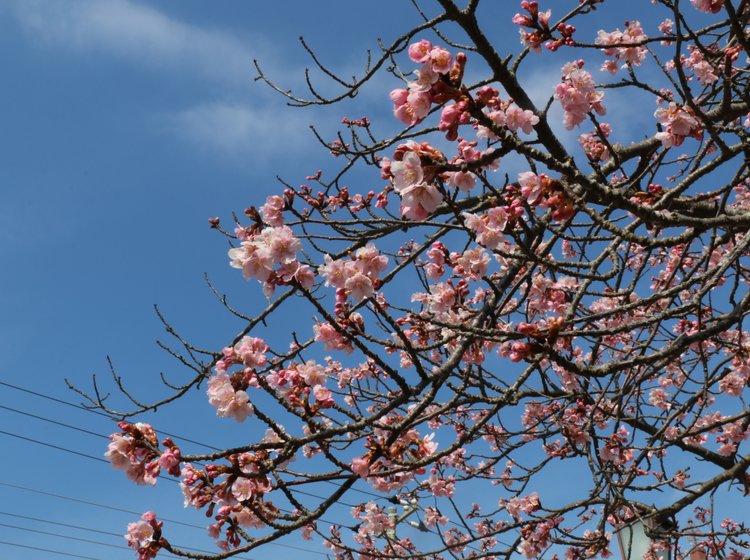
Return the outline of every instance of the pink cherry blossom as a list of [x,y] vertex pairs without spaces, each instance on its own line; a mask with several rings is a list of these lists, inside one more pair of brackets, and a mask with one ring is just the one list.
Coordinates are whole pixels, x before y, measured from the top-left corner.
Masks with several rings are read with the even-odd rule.
[[538,202],[543,192],[542,181],[542,176],[537,176],[534,172],[526,171],[528,172],[523,172],[518,175],[518,181],[521,188],[521,194],[526,199],[529,204],[533,205]]
[[605,94],[596,91],[594,82],[590,73],[582,69],[583,61],[575,61],[565,65],[562,70],[562,82],[555,87],[555,98],[559,100],[564,110],[564,127],[569,130],[581,123],[589,112],[594,111],[601,115],[607,113],[601,102]]
[[248,394],[243,390],[235,390],[226,371],[221,370],[217,370],[215,374],[209,379],[207,393],[210,404],[217,408],[217,415],[234,418],[238,422],[242,422],[249,416],[253,414],[253,407],[249,402]]
[[443,48],[435,46],[431,50],[429,55],[430,57],[430,63],[432,71],[441,74],[445,74],[449,72],[451,68],[453,60],[451,54]]
[[665,147],[680,146],[687,136],[701,138],[702,132],[699,121],[691,113],[688,108],[678,106],[675,102],[671,102],[665,107],[661,107],[653,114],[663,125],[665,130],[656,134],[656,138],[660,140]]
[[718,13],[723,6],[725,0],[690,0],[693,5],[700,11],[707,13]]
[[409,58],[416,63],[424,63],[430,60],[431,52],[433,48],[431,43],[424,39],[414,43],[409,46],[408,51]]
[[515,105],[511,105],[505,112],[505,123],[508,129],[514,132],[520,129],[525,133],[529,134],[533,131],[533,127],[539,123],[539,117],[529,110],[523,110]]
[[401,207],[401,212],[404,217],[411,220],[425,220],[431,213],[435,211],[443,200],[442,196],[435,185],[422,182],[409,186],[401,191],[402,200]]
[[424,176],[419,156],[413,151],[407,151],[404,155],[401,161],[395,161],[391,163],[390,168],[393,178],[393,184],[396,191],[400,193],[407,188],[413,185],[423,182]]

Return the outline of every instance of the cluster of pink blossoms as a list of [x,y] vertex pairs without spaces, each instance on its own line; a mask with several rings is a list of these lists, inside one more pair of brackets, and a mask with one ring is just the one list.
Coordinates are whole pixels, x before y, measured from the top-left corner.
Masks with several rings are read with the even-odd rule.
[[717,74],[717,70],[706,60],[702,52],[694,45],[688,45],[688,49],[690,53],[689,57],[682,56],[680,61],[683,67],[692,70],[700,83],[703,85],[708,85],[715,82],[719,79]]
[[602,69],[614,74],[618,69],[618,61],[626,65],[638,66],[645,60],[647,52],[646,47],[638,45],[648,39],[637,19],[626,22],[626,29],[622,32],[619,28],[612,32],[599,31],[595,43],[604,47],[603,53],[614,58],[607,61],[602,65]]
[[540,11],[538,7],[538,2],[525,0],[521,2],[521,8],[527,11],[528,15],[517,13],[512,18],[513,23],[520,26],[530,28],[534,31],[528,31],[524,29],[519,29],[521,43],[532,51],[537,53],[541,52],[541,46],[544,40],[550,36],[549,21],[551,17],[552,10]]
[[549,518],[542,522],[528,524],[521,529],[521,542],[518,548],[518,552],[522,554],[529,560],[540,557],[544,551],[548,548],[552,530],[562,523],[564,519],[561,517],[557,518]]
[[482,215],[467,213],[463,214],[464,222],[465,226],[475,233],[477,242],[488,249],[497,249],[504,240],[504,233],[509,221],[509,211],[505,207],[499,206],[490,209]]
[[610,159],[610,155],[609,148],[603,140],[611,134],[612,128],[608,123],[600,123],[597,133],[585,133],[580,135],[578,139],[580,145],[589,159],[593,162],[604,162]]
[[419,154],[414,150],[407,150],[399,161],[388,162],[395,191],[401,196],[401,214],[408,219],[415,220],[422,220],[435,211],[443,200],[443,197],[435,185],[430,182],[425,181],[425,175]]
[[602,103],[604,93],[596,91],[594,80],[590,73],[583,69],[584,64],[582,60],[566,63],[562,69],[562,82],[555,87],[555,98],[559,100],[564,111],[564,124],[566,129],[570,130],[582,122],[590,111],[594,111],[600,115],[604,115],[606,110]]
[[395,89],[390,93],[390,97],[394,104],[394,114],[398,120],[410,126],[420,123],[428,114],[434,99],[434,88],[442,75],[448,74],[452,70],[453,58],[449,52],[437,46],[433,46],[429,41],[423,40],[409,46],[408,55],[412,61],[423,64],[421,69],[415,71],[418,80],[408,83],[408,89]]
[[[470,191],[475,185],[477,177],[472,171],[449,171],[442,174],[445,184],[464,192]],[[484,154],[476,148],[477,142],[475,141],[470,142],[459,138],[458,149],[458,155],[450,162],[454,165],[461,165],[470,162],[476,161]]]
[[111,441],[104,456],[111,464],[113,468],[126,471],[127,477],[137,484],[155,484],[162,468],[175,476],[179,475],[180,449],[168,438],[164,440],[165,450],[160,453],[158,449],[158,440],[154,431],[149,424],[141,423],[131,424],[123,421],[117,425],[123,431],[109,436]]
[[[533,127],[539,123],[539,117],[529,110],[523,110],[515,104],[511,103],[504,109],[491,110],[486,113],[488,118],[492,120],[498,127],[505,127],[514,133],[520,130],[529,135],[533,131]],[[497,135],[492,132],[489,128],[479,125],[477,127],[477,136],[480,138],[498,139]]]
[[[303,364],[292,364],[286,368],[272,371],[267,378],[268,385],[282,396],[291,407],[305,407],[310,413],[314,413],[323,408],[330,408],[334,404],[332,392],[325,385],[328,376],[324,367],[312,360],[309,360]],[[315,397],[315,403],[311,401],[310,396]]]
[[519,26],[531,29],[531,31],[524,29],[519,30],[521,43],[535,53],[540,53],[542,45],[546,39],[545,47],[551,51],[555,51],[564,45],[574,45],[573,35],[577,29],[573,26],[563,22],[558,23],[553,29],[560,34],[556,37],[552,36],[554,30],[550,28],[551,10],[540,11],[536,0],[523,0],[520,8],[526,10],[527,14],[518,13],[512,18],[512,22]]
[[[253,414],[254,410],[246,390],[249,386],[258,387],[255,368],[263,367],[267,361],[266,354],[268,347],[262,339],[245,336],[233,347],[227,347],[223,349],[224,358],[216,363],[214,375],[208,381],[207,395],[210,404],[216,408],[218,416],[234,418],[237,422],[242,422],[249,416]],[[230,376],[227,369],[234,364],[241,364],[247,367],[243,370]]]
[[237,235],[242,241],[240,247],[229,249],[230,267],[241,269],[245,279],[255,278],[264,283],[264,288],[267,292],[272,291],[275,285],[288,284],[295,281],[305,288],[311,287],[314,281],[314,276],[310,267],[302,264],[297,260],[297,253],[302,250],[301,242],[295,237],[291,229],[287,226],[266,227],[258,234],[251,234],[244,228],[237,228]]
[[123,537],[126,539],[127,545],[136,551],[138,560],[150,560],[156,556],[161,547],[160,540],[161,527],[164,522],[156,521],[156,514],[150,511],[143,514],[140,521],[130,523],[127,528],[127,534]]
[[669,102],[668,106],[659,108],[655,111],[654,115],[663,126],[664,130],[656,134],[656,138],[659,139],[664,147],[680,146],[686,137],[692,137],[698,139],[702,138],[703,131],[698,120],[687,106],[679,106],[673,102]]
[[[398,467],[408,461],[418,461],[434,454],[437,449],[438,445],[434,440],[434,434],[430,434],[424,437],[414,428],[401,433],[397,439],[390,444],[391,431],[379,428],[373,436],[368,436],[366,446],[370,450],[361,457],[355,457],[351,462],[350,467],[352,472],[365,479],[377,490],[383,492],[391,492],[400,488],[419,474],[424,474],[424,468],[405,471]],[[396,424],[404,418],[397,416],[392,416],[383,421],[387,424]]]
[[[225,551],[240,545],[239,526],[246,529],[266,527],[266,523],[254,512],[261,512],[266,519],[273,519],[279,512],[270,502],[265,502],[265,496],[272,490],[272,483],[268,477],[260,473],[262,465],[267,464],[270,456],[268,451],[259,451],[254,453],[242,453],[226,457],[230,465],[226,466],[209,464],[202,470],[196,469],[191,463],[185,464],[181,472],[182,481],[180,485],[185,499],[185,507],[190,506],[200,510],[208,505],[209,516],[213,516],[214,522],[208,528],[209,536],[215,539],[218,547]],[[269,443],[277,441],[278,437],[267,437],[261,441]]]
[[324,258],[324,264],[319,267],[319,274],[325,277],[325,285],[334,287],[338,290],[344,290],[356,302],[373,296],[379,284],[379,275],[386,270],[388,265],[388,257],[380,253],[373,243],[369,243],[364,247],[357,249],[352,258],[333,260],[327,253]]

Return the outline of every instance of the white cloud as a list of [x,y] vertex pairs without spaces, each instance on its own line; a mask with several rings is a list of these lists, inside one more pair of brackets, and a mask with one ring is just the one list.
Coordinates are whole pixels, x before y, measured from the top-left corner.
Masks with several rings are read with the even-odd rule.
[[[65,50],[87,56],[97,55],[123,61],[132,66],[158,70],[166,80],[179,76],[195,96],[191,106],[152,116],[156,129],[167,132],[201,152],[222,155],[234,160],[249,161],[254,155],[269,156],[275,151],[300,149],[311,144],[307,126],[309,117],[285,107],[281,110],[273,105],[278,99],[268,88],[249,87],[255,74],[252,58],[262,59],[274,74],[288,75],[290,71],[273,53],[263,35],[241,39],[220,29],[203,28],[177,19],[153,7],[131,0],[16,0],[0,8],[14,17],[28,36],[42,47]],[[213,86],[209,89],[195,83],[196,77]]]
[[261,106],[217,102],[202,104],[164,117],[162,121],[170,131],[200,150],[216,153],[241,161],[257,163],[275,155],[287,157],[294,152],[310,146],[314,140],[308,126],[309,114],[288,108],[279,112]]
[[[251,62],[258,55],[232,35],[218,30],[205,29],[176,20],[153,8],[128,0],[67,0],[63,2],[51,0],[18,0],[9,6],[24,30],[40,43],[74,50],[118,56],[140,65],[185,70],[211,80],[230,81],[249,81],[253,73]],[[254,41],[253,45],[261,45],[262,41]]]

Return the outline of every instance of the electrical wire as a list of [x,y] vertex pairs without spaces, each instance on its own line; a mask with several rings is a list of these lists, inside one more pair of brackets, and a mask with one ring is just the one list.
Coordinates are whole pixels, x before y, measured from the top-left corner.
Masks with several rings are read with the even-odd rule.
[[40,522],[62,527],[111,536],[121,537],[121,534],[113,531],[106,531],[72,524],[35,517],[12,513],[8,512],[0,511],[0,515],[31,521]]
[[[0,385],[8,387],[21,392],[29,394],[81,410],[103,416],[112,420],[118,419],[102,412],[58,398],[25,388],[5,382],[0,381]],[[51,419],[26,412],[17,410],[6,406],[0,405],[1,408],[20,414],[32,417],[54,424],[70,428],[75,430],[89,433],[98,436],[108,438],[108,436],[89,431],[78,427],[73,426]],[[216,451],[220,451],[220,448],[196,441],[185,437],[160,430],[161,433],[171,438],[189,442]],[[356,488],[351,488],[352,491],[373,497],[377,499],[389,500],[389,497],[374,493],[369,491]],[[325,483],[339,487],[342,485],[333,481],[325,481]],[[354,507],[353,505],[341,503],[350,507]]]
[[[69,424],[0,404],[0,408],[18,414],[26,416],[98,437],[108,439],[108,436]],[[98,507],[129,513],[135,515],[141,515],[136,512],[66,496],[6,483],[0,481],[0,485],[13,488],[42,494],[62,499],[70,500]],[[16,438],[97,461],[108,463],[105,459],[52,444],[24,436],[0,430],[0,434]],[[34,391],[0,381],[1,385],[42,398],[113,419],[110,415]],[[161,433],[173,438],[190,442],[211,449],[218,450],[218,448],[173,434],[161,431]],[[321,552],[279,543],[268,543],[281,547],[290,548],[322,555],[327,555]],[[380,499],[390,500],[390,498],[360,489],[351,490]],[[202,529],[203,527],[165,518],[161,518],[172,523]],[[302,490],[295,490],[297,493],[321,499],[325,498]],[[331,525],[341,525],[324,519],[318,520]],[[161,478],[174,482],[178,482],[178,480],[160,475]],[[350,507],[355,505],[339,501],[338,504]],[[325,481],[326,483],[337,486],[342,485],[332,481]],[[37,519],[38,521],[50,523],[54,522]],[[70,525],[71,528],[87,529]],[[14,515],[9,513],[0,512],[5,515]],[[102,532],[106,534],[116,534],[114,533]]]
[[[0,409],[7,410],[21,415],[30,417],[70,429],[105,439],[110,439],[106,435],[48,418],[0,404]],[[24,436],[0,430],[0,434],[6,435],[34,443],[93,459],[104,462],[109,462],[98,457],[75,451],[37,440]],[[325,499],[325,497],[301,490],[297,489],[296,493],[319,499]],[[355,504],[339,501],[339,504],[349,507],[356,507]]]
[[[55,493],[38,489],[0,481],[0,486],[61,499],[113,511],[135,515],[140,517],[141,513],[135,511],[108,505],[96,502]],[[105,534],[112,534],[104,531],[83,528],[67,524],[14,514],[10,514],[6,512],[0,512],[0,514],[48,523],[97,532]],[[327,556],[327,554],[319,551],[282,543],[267,543],[273,546],[307,552],[319,555]],[[205,530],[205,526],[179,521],[165,517],[159,515],[159,519],[171,523],[196,529]]]
[[22,415],[44,421],[56,425],[91,435],[106,439],[108,439],[107,435],[102,434],[86,429],[38,415],[3,405],[0,405],[0,409],[2,409]]
[[[128,551],[132,551],[128,546],[122,545],[117,545],[100,541],[71,536],[53,532],[27,528],[3,523],[0,523],[0,527],[4,527],[23,531],[75,541]],[[194,547],[190,547],[173,544],[174,547],[187,551],[208,554],[214,554],[214,552],[204,549]],[[245,556],[237,556],[237,560],[256,560],[252,558]],[[179,557],[166,551],[163,553],[173,557]],[[116,533],[108,533],[121,538],[124,537]]]
[[25,549],[47,552],[59,555],[87,560],[101,560],[100,558],[64,552],[57,550],[38,547],[17,543],[10,542],[6,541],[0,541],[0,544],[4,545],[13,546]]
[[[0,486],[37,494],[53,497],[57,499],[65,500],[83,504],[94,507],[135,515],[139,517],[143,513],[135,511],[108,505],[88,500],[64,495],[42,490],[19,485],[6,482],[0,481]],[[205,527],[185,522],[175,520],[163,517],[160,517],[160,519],[168,522],[187,527],[205,530]]]
[[109,547],[123,550],[127,550],[128,547],[121,545],[117,545],[100,541],[91,540],[58,533],[23,527],[15,525],[0,523],[0,527],[10,528],[12,529],[29,532],[41,535],[51,536],[68,540]]
[[[106,459],[70,449],[22,435],[0,430],[0,434],[19,439],[57,450],[67,452],[79,456],[100,462],[109,463]],[[325,500],[326,498],[322,496],[302,490],[295,489],[296,493],[318,499]],[[78,428],[34,415],[30,415],[57,424],[74,429]],[[175,482],[179,482],[177,479],[159,474],[158,478]],[[356,507],[356,505],[338,500],[338,504],[348,507]],[[27,415],[29,414],[19,411],[0,405],[0,408],[8,409],[21,414]],[[106,438],[107,437],[87,430],[79,429],[88,433]]]
[[109,462],[105,459],[74,450],[38,440],[22,435],[0,430],[0,434],[15,438],[54,449],[90,459],[101,462],[107,463]]
[[[55,402],[61,404],[91,413],[107,418],[113,421],[118,421],[118,418],[109,414],[90,408],[48,395],[12,384],[0,380],[0,385]],[[220,451],[220,449],[211,445],[193,440],[188,438],[160,430],[161,433],[173,439],[177,439],[198,445],[216,451]]]

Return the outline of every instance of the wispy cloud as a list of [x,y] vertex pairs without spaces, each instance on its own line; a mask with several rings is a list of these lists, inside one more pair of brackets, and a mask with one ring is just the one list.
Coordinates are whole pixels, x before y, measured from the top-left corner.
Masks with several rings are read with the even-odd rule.
[[184,81],[189,100],[169,113],[159,112],[151,115],[150,120],[160,132],[166,131],[179,141],[201,152],[224,156],[230,159],[247,161],[253,154],[267,156],[284,146],[285,150],[301,149],[311,143],[306,124],[310,116],[291,111],[278,111],[278,98],[271,95],[270,88],[249,87],[255,72],[252,68],[253,57],[262,59],[274,74],[289,75],[292,71],[267,47],[267,39],[261,35],[239,38],[221,29],[205,28],[177,19],[166,12],[133,0],[14,0],[0,7],[14,19],[31,40],[39,46],[87,56],[99,56],[117,60],[130,66],[158,71],[169,79]]
[[[203,28],[176,20],[151,7],[127,0],[67,0],[63,2],[51,0],[18,0],[5,6],[17,19],[22,27],[35,41],[54,47],[120,57],[143,66],[183,70],[210,80],[231,81],[249,80],[252,58],[257,55],[238,39],[223,31]],[[253,44],[256,51],[262,48],[263,41],[259,38]]]
[[291,154],[309,147],[315,141],[307,126],[309,118],[307,113],[287,109],[280,113],[261,106],[217,102],[198,105],[164,117],[160,120],[169,131],[201,151],[223,155],[238,161],[255,162],[266,160],[276,154]]

